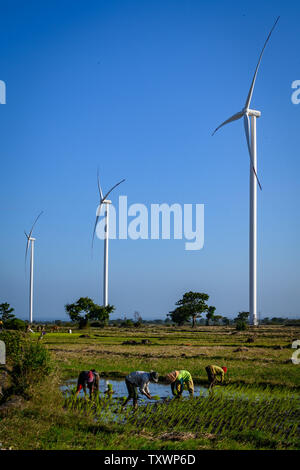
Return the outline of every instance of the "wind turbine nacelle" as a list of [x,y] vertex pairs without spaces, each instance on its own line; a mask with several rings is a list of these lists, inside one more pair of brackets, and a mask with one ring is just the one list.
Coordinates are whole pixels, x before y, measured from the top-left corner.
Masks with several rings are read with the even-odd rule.
[[261,112],[256,110],[248,109],[247,112],[248,116],[252,116],[259,117],[261,116]]
[[110,200],[105,199],[102,203],[103,204],[112,204],[112,201]]

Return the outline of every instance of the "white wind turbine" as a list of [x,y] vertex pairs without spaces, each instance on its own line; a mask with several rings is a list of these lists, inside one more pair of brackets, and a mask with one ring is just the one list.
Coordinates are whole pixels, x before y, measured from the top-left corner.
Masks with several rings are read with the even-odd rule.
[[25,256],[25,267],[26,265],[27,257],[29,246],[31,245],[30,269],[30,279],[29,298],[29,323],[31,324],[33,320],[33,279],[34,257],[34,243],[36,239],[32,237],[32,235],[33,229],[38,219],[41,215],[44,212],[42,211],[35,220],[29,233],[29,235],[24,231],[25,235],[27,239],[26,249]]
[[94,238],[98,221],[100,216],[101,210],[102,205],[105,204],[106,220],[105,232],[104,255],[104,263],[103,284],[103,305],[106,306],[108,305],[108,253],[109,231],[109,206],[111,203],[111,201],[107,199],[108,195],[120,184],[126,180],[123,179],[112,187],[104,196],[101,187],[99,177],[99,171],[97,174],[98,187],[100,199],[99,207],[98,208],[94,228],[92,242],[92,248],[93,246]]
[[[254,74],[248,95],[243,109],[228,119],[215,129],[212,135],[220,128],[224,125],[239,119],[243,117],[244,121],[244,126],[247,143],[250,159],[250,218],[249,241],[249,309],[251,324],[258,325],[257,314],[257,182],[261,190],[262,188],[257,175],[257,159],[256,126],[256,118],[262,116],[260,111],[250,109],[251,100],[258,71],[264,50],[275,27],[279,19],[278,16],[263,46]],[[251,115],[251,128],[249,117]]]

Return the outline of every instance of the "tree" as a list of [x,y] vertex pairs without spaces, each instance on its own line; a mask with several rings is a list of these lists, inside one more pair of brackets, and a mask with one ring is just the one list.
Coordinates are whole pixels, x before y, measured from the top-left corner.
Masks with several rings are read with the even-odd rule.
[[171,320],[179,326],[181,326],[185,323],[189,321],[191,316],[189,310],[184,307],[185,306],[180,306],[173,310],[174,311],[169,312],[168,316],[170,316]]
[[25,321],[22,320],[15,317],[13,318],[11,318],[5,322],[5,328],[9,330],[18,330],[25,331],[26,327],[26,325]]
[[15,315],[11,313],[14,311],[14,308],[10,307],[10,304],[6,303],[2,303],[1,305],[0,303],[0,319],[3,323],[5,327],[6,322],[15,318]]
[[96,320],[100,322],[103,326],[108,323],[109,318],[109,314],[115,310],[115,307],[111,305],[106,306],[100,306],[94,303],[93,300],[87,297],[83,298],[81,296],[76,303],[70,304],[65,305],[65,311],[69,316],[72,322],[78,322],[80,328],[87,326],[89,320]]
[[173,322],[177,323],[179,326],[192,319],[192,327],[195,327],[196,323],[196,319],[200,317],[202,313],[208,309],[206,302],[209,298],[208,294],[195,292],[190,291],[184,294],[182,298],[176,302],[177,308],[169,313],[168,316],[170,316]]
[[226,326],[228,326],[230,324],[230,320],[226,317],[222,317],[222,323]]
[[221,320],[222,320],[223,317],[220,315],[215,315],[213,319],[213,320],[215,326],[219,325]]
[[248,321],[249,313],[250,312],[241,311],[243,312],[239,312],[238,316],[235,319],[235,321],[240,320],[247,322]]
[[143,321],[141,316],[139,312],[137,311],[135,311],[134,314],[134,319],[135,325],[136,327],[140,327],[141,326]]
[[211,307],[208,307],[206,317],[206,325],[209,326],[209,322],[212,321],[213,321],[214,317],[214,313],[216,309],[217,308],[213,306],[209,306]]
[[241,311],[243,312],[239,312],[238,316],[234,319],[234,321],[236,325],[236,329],[240,331],[246,330],[247,329],[247,325],[249,314],[249,312]]
[[134,322],[130,319],[127,319],[125,316],[125,319],[121,322],[120,327],[125,328],[131,328],[135,326]]

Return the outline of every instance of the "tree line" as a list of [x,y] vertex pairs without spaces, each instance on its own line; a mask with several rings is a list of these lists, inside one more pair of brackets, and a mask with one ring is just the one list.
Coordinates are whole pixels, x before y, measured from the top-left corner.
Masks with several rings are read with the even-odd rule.
[[[210,326],[211,325],[216,326],[221,325],[226,326],[234,324],[238,330],[246,330],[249,318],[249,312],[239,312],[237,316],[233,319],[220,315],[215,315],[216,307],[208,304],[209,296],[207,293],[188,291],[175,303],[176,308],[168,313],[166,319],[143,320],[139,312],[135,311],[133,315],[133,319],[121,318],[114,320],[110,320],[110,314],[116,310],[113,305],[104,306],[98,305],[88,297],[80,297],[76,302],[65,305],[65,311],[73,325],[76,324],[81,328],[88,326],[103,327],[109,324],[124,327],[139,327],[143,324],[174,324],[180,326],[191,323],[194,328],[197,324]],[[14,310],[8,302],[0,304],[0,329],[3,328],[15,330],[24,330],[28,324],[28,321],[24,321],[18,318],[13,314]],[[292,319],[281,317],[266,317],[260,320],[260,324],[265,325],[272,325],[295,326],[300,325],[300,319]],[[52,322],[42,322],[45,323],[54,323],[57,325],[62,325],[67,322],[60,320],[56,320]]]

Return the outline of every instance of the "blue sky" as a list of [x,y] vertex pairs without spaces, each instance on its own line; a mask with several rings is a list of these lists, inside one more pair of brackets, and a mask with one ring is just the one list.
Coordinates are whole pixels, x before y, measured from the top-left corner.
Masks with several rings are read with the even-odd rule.
[[20,318],[28,318],[28,269],[26,278],[24,267],[25,242],[24,229],[28,230],[37,214],[45,210],[35,229],[36,242],[34,316],[46,319],[64,318],[64,305],[82,296],[92,297],[97,303],[102,303],[103,241],[96,240],[93,259],[91,255],[91,239],[98,200],[96,174],[99,166],[104,190],[123,177],[127,181],[113,194],[112,201],[117,204],[119,195],[128,195],[128,203],[196,203],[205,205],[205,245],[201,251],[185,251],[182,240],[111,240],[110,245],[110,300],[117,308],[112,317],[131,316],[136,309],[145,318],[164,318],[186,290],[207,292],[218,314],[230,316],[248,308],[249,159],[241,120],[227,126],[211,137],[212,129],[243,107],[261,47],[276,17],[282,16],[266,49],[256,83],[252,105],[263,113],[258,122],[258,167],[263,189],[258,195],[258,310],[262,316],[295,316],[299,314],[299,146],[300,106],[291,103],[291,83],[300,78],[299,39],[299,2],[257,1],[252,2],[141,0],[21,2],[0,2],[0,77],[7,85],[7,104],[0,106],[1,206],[0,302],[9,301]]

